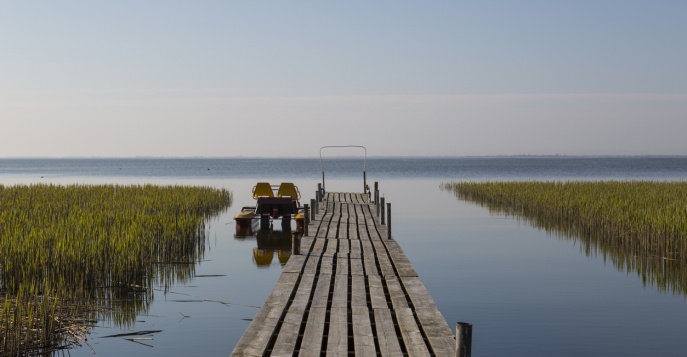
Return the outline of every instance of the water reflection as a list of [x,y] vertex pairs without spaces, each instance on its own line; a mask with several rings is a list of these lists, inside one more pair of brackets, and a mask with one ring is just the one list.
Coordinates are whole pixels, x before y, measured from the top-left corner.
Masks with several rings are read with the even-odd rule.
[[580,251],[587,256],[594,257],[600,256],[606,261],[610,260],[619,271],[626,272],[635,272],[642,280],[644,286],[654,286],[660,291],[687,296],[687,262],[675,259],[668,258],[669,254],[657,255],[648,249],[639,249],[637,245],[620,244],[620,240],[606,234],[553,219],[547,219],[531,210],[525,210],[514,205],[489,203],[471,195],[466,195],[455,189],[450,189],[442,185],[441,190],[451,192],[460,200],[477,204],[488,209],[490,214],[511,217],[522,220],[532,227],[543,230],[548,234],[572,241],[580,246]]
[[256,239],[256,247],[252,250],[254,264],[259,268],[269,268],[273,262],[275,254],[280,265],[283,266],[288,262],[292,252],[292,231],[288,225],[283,225],[281,230],[276,230],[272,228],[274,227],[253,229],[252,227],[238,228],[235,235],[235,239],[240,240]]
[[[5,301],[4,309],[0,310],[0,343],[3,347],[0,351],[0,356],[29,355],[41,355],[50,356],[68,353],[68,349],[88,344],[88,335],[99,321],[109,321],[117,328],[126,330],[134,327],[138,316],[148,313],[154,296],[154,287],[159,285],[166,293],[173,284],[189,282],[195,275],[196,263],[204,259],[206,239],[205,223],[202,222],[188,233],[188,241],[192,243],[185,246],[180,245],[168,248],[168,256],[174,259],[149,263],[127,276],[119,276],[109,281],[101,281],[97,284],[86,281],[74,285],[48,285],[52,288],[35,296],[20,293],[11,295],[6,289],[0,289],[0,301]],[[205,219],[216,217],[216,213]],[[21,317],[28,314],[28,318]]]

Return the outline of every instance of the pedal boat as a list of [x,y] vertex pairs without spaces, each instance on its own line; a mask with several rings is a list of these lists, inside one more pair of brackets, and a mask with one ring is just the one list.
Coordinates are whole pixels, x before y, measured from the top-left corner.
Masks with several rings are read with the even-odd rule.
[[286,228],[290,229],[290,220],[295,218],[297,225],[297,230],[302,231],[304,222],[305,215],[299,203],[300,193],[297,187],[292,183],[284,182],[277,186],[273,186],[266,182],[259,182],[252,188],[253,197],[256,201],[256,206],[244,206],[234,217],[237,232],[249,230],[258,230],[257,224],[259,223],[259,229],[266,229],[270,227],[273,220],[277,219],[281,219],[283,229]]

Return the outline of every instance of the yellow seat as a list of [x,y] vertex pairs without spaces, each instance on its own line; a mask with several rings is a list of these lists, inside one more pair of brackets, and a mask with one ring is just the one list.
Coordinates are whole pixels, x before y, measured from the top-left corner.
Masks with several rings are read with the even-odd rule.
[[266,182],[258,182],[253,188],[253,198],[256,199],[259,197],[274,197],[274,194],[272,188],[270,184]]
[[300,198],[300,194],[297,187],[292,183],[287,182],[283,182],[282,184],[281,182],[277,195],[279,197],[290,197],[294,200],[299,200]]

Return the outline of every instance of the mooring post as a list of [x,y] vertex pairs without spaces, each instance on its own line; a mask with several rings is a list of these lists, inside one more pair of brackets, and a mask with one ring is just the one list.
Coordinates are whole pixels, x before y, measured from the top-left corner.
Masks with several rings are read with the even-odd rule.
[[392,230],[391,223],[391,203],[387,203],[387,217],[388,215],[387,223],[388,239],[392,239],[392,235],[391,228]]
[[325,175],[323,170],[322,172],[322,186],[321,188],[323,193],[324,193],[325,187]]
[[380,214],[380,196],[379,191],[376,191],[376,196],[375,200],[376,208],[376,214],[378,218]]
[[313,221],[317,218],[316,217],[317,203],[315,199],[311,199],[311,206],[310,211],[311,209],[310,220]]
[[310,215],[309,206],[308,204],[304,204],[304,219],[303,236],[308,236],[308,228]]
[[364,194],[367,193],[366,176],[366,171],[363,171],[363,179],[364,183],[363,188],[364,188],[364,192],[363,192]]
[[300,236],[300,232],[294,231],[292,233],[292,255],[300,255],[300,244],[301,240]]
[[381,214],[381,224],[384,225],[385,223],[385,211],[384,207],[385,203],[385,198],[383,197],[380,198]]
[[377,202],[378,196],[378,191],[379,187],[377,186],[379,186],[377,181],[375,181],[374,186],[374,195],[375,203]]
[[379,204],[380,204],[379,200],[380,196],[379,191],[378,189],[375,189],[375,196],[376,214],[378,218],[380,213],[380,208]]
[[319,194],[317,197],[318,197],[318,201],[321,202],[323,198],[322,185],[321,183],[318,183],[318,190],[317,190]]
[[470,357],[471,355],[472,326],[472,324],[463,322],[457,322],[456,327],[456,357]]

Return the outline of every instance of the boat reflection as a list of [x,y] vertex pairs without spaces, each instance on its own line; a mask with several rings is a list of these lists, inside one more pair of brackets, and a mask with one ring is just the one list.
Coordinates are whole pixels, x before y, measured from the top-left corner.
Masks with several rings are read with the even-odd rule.
[[289,227],[285,227],[281,230],[275,230],[271,228],[254,230],[250,227],[236,229],[235,239],[244,240],[255,238],[257,245],[253,250],[253,261],[258,268],[266,268],[271,267],[275,254],[280,265],[283,266],[287,263],[292,253],[292,232]]

